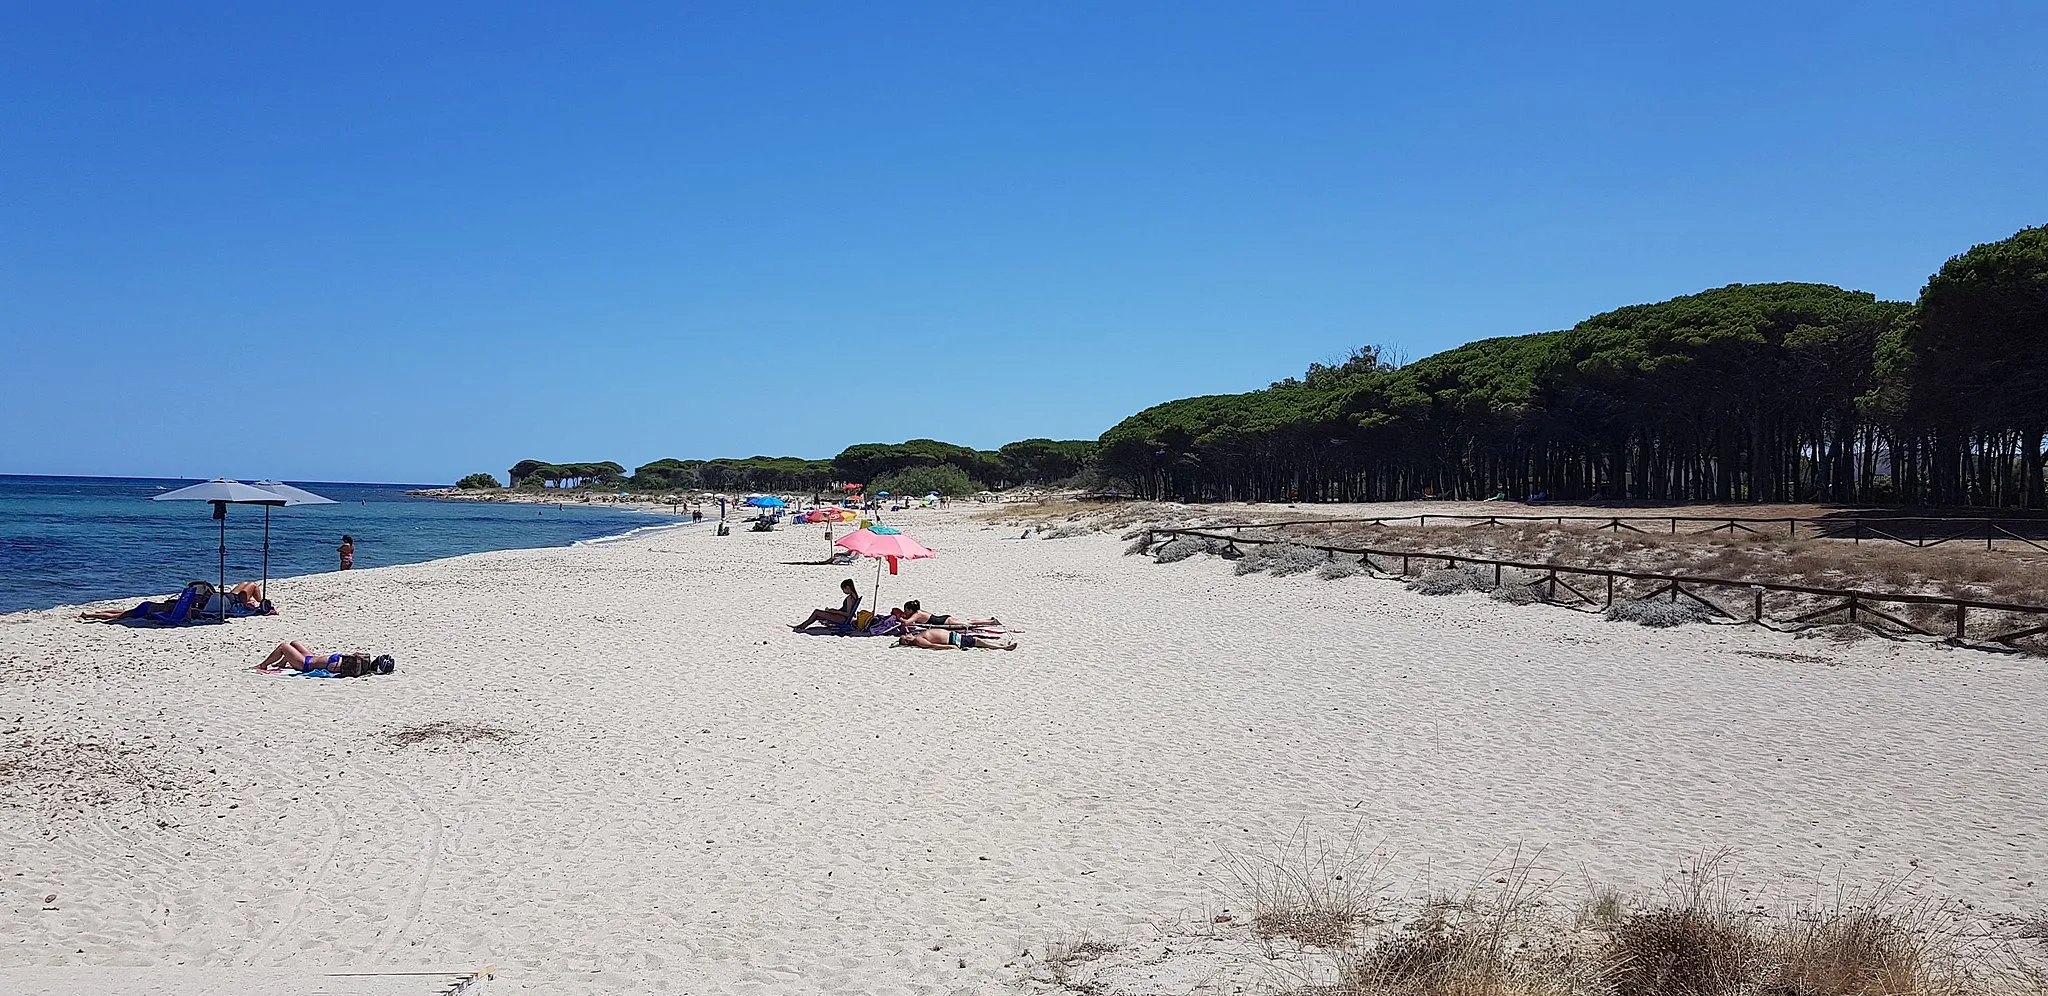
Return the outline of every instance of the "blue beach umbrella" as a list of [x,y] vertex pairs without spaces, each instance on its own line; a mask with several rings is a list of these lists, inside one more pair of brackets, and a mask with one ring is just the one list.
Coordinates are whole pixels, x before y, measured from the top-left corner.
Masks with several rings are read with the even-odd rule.
[[758,496],[747,499],[746,503],[752,506],[764,508],[785,508],[787,503],[781,499],[770,496]]

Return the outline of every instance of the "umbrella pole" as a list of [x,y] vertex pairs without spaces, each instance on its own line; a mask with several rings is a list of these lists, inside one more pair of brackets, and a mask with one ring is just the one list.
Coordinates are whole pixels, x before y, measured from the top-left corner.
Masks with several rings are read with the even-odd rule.
[[267,600],[267,583],[269,536],[270,528],[271,506],[265,504],[265,528],[263,554],[263,578],[260,590],[260,597]]
[[225,617],[226,598],[224,594],[225,588],[225,556],[226,552],[225,537],[226,509],[222,502],[219,506],[221,512],[220,519],[219,572],[219,587],[215,592],[221,596],[221,607],[219,611],[219,620],[224,623]]

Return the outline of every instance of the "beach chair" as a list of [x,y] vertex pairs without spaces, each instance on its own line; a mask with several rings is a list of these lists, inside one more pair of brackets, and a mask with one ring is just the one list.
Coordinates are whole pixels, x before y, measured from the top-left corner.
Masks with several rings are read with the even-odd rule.
[[832,632],[838,635],[854,635],[865,630],[872,622],[874,615],[870,612],[863,612],[860,607],[862,601],[861,597],[856,597],[852,604],[852,612],[847,621],[833,627]]
[[196,621],[194,615],[195,605],[202,604],[198,596],[201,591],[210,591],[212,586],[202,582],[193,582],[188,584],[169,610],[158,612],[137,612],[133,610],[122,621],[135,621],[170,626],[187,625]]

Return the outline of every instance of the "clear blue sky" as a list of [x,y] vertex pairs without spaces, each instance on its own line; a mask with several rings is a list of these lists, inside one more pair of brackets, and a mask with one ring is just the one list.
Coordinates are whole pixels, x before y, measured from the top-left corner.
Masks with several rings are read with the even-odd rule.
[[1946,256],[2048,219],[2048,3],[1657,4],[1061,3],[9,3],[0,6],[0,352],[12,424],[0,438],[0,472],[441,482],[529,457],[564,461],[765,454],[828,456],[850,442],[929,436],[984,447],[1027,436],[1091,437],[1138,408],[1175,397],[1255,388],[1360,343],[1394,343],[1412,359],[1473,338],[1565,327],[1597,311],[1735,282],[1811,279],[1908,299]]

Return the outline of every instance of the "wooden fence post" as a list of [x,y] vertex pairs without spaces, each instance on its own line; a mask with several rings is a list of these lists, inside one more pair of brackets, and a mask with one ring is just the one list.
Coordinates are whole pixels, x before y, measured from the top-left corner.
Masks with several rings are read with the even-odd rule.
[[1956,614],[1954,632],[1954,639],[1958,642],[1962,642],[1965,638],[1966,607],[1958,602],[1956,606]]
[[1763,606],[1765,589],[1759,585],[1752,585],[1752,623],[1761,624],[1763,616]]

